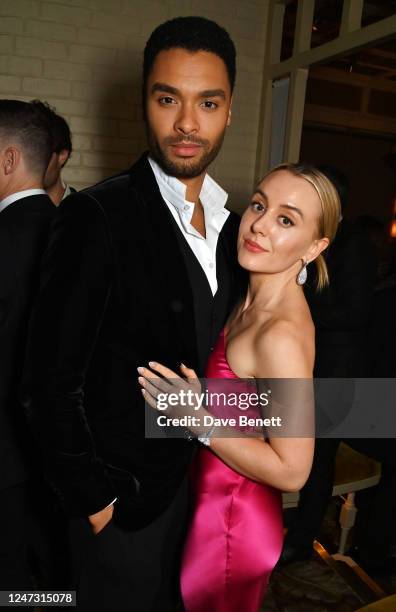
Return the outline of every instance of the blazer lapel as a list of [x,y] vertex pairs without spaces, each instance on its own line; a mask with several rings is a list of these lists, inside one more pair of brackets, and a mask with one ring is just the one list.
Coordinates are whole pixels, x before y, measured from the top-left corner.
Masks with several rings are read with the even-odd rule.
[[153,300],[157,294],[162,296],[161,303],[167,302],[170,319],[169,323],[179,340],[180,344],[185,350],[185,355],[192,359],[191,363],[197,363],[197,345],[195,335],[194,307],[192,290],[183,256],[181,252],[175,232],[177,228],[170,212],[162,197],[146,154],[130,170],[131,189],[135,192],[135,198],[140,202],[140,212],[144,220],[145,236],[139,236],[146,244],[147,249],[155,260],[155,268],[156,272],[155,285],[153,289]]

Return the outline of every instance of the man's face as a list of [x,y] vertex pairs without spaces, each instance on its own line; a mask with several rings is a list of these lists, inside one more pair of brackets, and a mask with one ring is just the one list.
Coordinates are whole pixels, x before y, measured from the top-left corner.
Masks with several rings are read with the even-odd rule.
[[231,90],[226,67],[222,59],[215,54],[205,51],[191,52],[178,48],[159,52],[147,80],[146,101],[147,133],[150,153],[166,173],[180,179],[200,176],[215,158],[221,147],[226,128],[230,124]]

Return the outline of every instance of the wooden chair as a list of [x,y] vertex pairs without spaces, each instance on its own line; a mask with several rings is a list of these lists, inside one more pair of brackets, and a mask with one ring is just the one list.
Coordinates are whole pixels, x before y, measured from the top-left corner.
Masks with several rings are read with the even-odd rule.
[[[341,509],[339,520],[341,528],[341,534],[338,553],[334,558],[339,558],[344,555],[348,534],[355,521],[357,509],[354,502],[355,494],[357,491],[371,487],[378,484],[380,478],[381,470],[380,464],[374,460],[356,451],[342,441],[339,446],[336,458],[335,476],[332,496],[340,496],[345,500]],[[283,493],[283,505],[284,509],[298,506],[299,492],[296,493]]]
[[396,608],[396,594],[389,596],[358,609],[356,612],[395,612]]

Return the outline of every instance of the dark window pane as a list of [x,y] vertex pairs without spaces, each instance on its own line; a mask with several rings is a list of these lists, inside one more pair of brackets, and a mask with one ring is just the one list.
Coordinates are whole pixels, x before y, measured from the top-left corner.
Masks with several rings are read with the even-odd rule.
[[378,115],[384,115],[390,117],[396,117],[396,92],[392,92],[376,90],[371,90],[368,108],[369,113],[372,113]]
[[323,80],[310,78],[307,85],[306,103],[349,110],[360,110],[362,90],[358,87],[346,84]]

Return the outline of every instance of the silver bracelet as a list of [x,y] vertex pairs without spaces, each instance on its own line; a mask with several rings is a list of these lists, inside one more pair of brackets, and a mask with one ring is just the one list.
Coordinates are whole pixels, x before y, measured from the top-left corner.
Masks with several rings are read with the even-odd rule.
[[210,439],[212,436],[215,430],[215,425],[208,430],[208,431],[197,436],[198,441],[204,445],[206,446],[210,446]]

